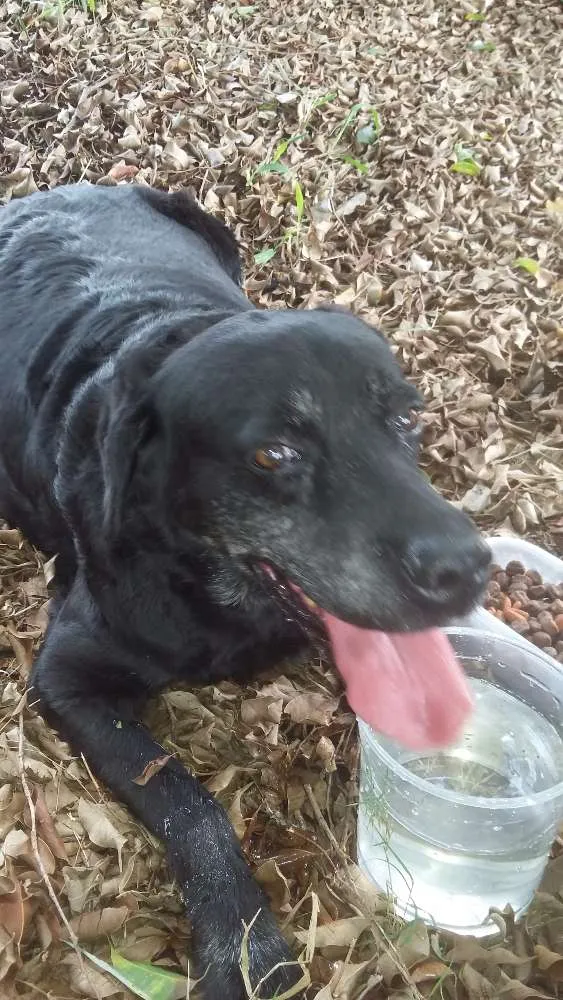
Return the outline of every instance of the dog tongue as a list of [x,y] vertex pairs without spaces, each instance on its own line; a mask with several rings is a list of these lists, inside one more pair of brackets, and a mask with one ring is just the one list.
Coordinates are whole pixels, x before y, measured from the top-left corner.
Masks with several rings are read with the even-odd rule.
[[472,707],[471,695],[463,672],[446,637],[437,629],[401,634],[367,630],[350,625],[323,611],[322,617],[330,638],[335,662],[346,684],[348,702],[355,713],[376,730],[412,749],[436,748],[454,742]]

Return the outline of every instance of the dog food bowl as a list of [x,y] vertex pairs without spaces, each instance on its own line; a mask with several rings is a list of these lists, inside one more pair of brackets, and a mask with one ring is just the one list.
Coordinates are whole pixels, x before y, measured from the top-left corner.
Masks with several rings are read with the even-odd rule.
[[[486,539],[492,551],[493,562],[503,567],[513,560],[520,561],[527,570],[535,570],[540,573],[545,583],[558,584],[563,583],[563,560],[547,552],[538,546],[518,538],[499,536]],[[531,645],[525,637],[519,635],[507,625],[483,608],[479,608],[466,616],[453,620],[451,624],[497,634],[513,641],[520,642],[526,649]],[[559,670],[563,669],[554,659]]]

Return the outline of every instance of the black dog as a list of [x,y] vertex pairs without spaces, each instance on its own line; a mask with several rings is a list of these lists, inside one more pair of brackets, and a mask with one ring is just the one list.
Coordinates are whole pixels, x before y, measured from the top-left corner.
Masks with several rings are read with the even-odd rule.
[[466,518],[437,496],[416,468],[418,395],[403,379],[382,336],[351,315],[333,311],[257,311],[241,292],[238,251],[229,232],[186,197],[137,187],[100,188],[84,185],[34,195],[0,210],[0,512],[46,553],[57,553],[56,595],[49,630],[33,671],[32,688],[47,717],[104,781],[165,844],[193,926],[194,953],[206,1000],[239,1000],[245,993],[239,969],[243,925],[255,919],[249,941],[252,987],[278,965],[259,992],[272,997],[299,978],[290,953],[245,862],[223,810],[192,776],[173,759],[143,787],[132,781],[162,750],[135,718],[138,704],[176,679],[197,683],[255,672],[305,648],[313,632],[329,637],[353,707],[376,727],[417,747],[450,739],[469,707],[460,671],[434,627],[470,608],[480,594],[487,573],[488,551]]

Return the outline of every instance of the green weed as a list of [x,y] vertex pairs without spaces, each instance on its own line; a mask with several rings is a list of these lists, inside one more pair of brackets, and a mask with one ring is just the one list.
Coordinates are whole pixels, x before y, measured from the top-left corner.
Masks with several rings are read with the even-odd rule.
[[[306,218],[306,199],[296,168],[289,165],[284,158],[291,146],[304,140],[311,140],[322,130],[323,120],[322,109],[336,100],[337,94],[332,91],[312,98],[301,119],[300,131],[280,139],[272,152],[271,156],[246,172],[246,183],[251,188],[260,177],[276,174],[282,177],[292,190],[296,225],[289,228],[269,246],[261,248],[254,255],[254,263],[259,267],[271,262],[282,245],[292,245],[294,241],[298,242],[301,228]],[[382,122],[379,112],[373,107],[367,108],[357,101],[347,112],[343,119],[328,132],[329,143],[325,158],[327,162],[338,160],[349,165],[362,175],[368,172],[370,166],[356,155],[341,148],[343,142],[357,122],[360,115],[369,114],[369,121],[355,132],[354,139],[362,145],[369,146],[377,142],[382,130]],[[260,106],[271,111],[274,105],[270,102]]]
[[475,158],[473,150],[465,147],[459,142],[454,148],[455,161],[450,167],[450,171],[474,177],[478,176],[481,171],[481,166]]

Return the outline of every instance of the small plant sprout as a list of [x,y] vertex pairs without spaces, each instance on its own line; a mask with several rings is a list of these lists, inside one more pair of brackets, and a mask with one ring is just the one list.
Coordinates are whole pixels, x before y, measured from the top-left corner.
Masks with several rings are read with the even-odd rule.
[[464,147],[462,143],[458,143],[454,148],[455,162],[450,166],[450,170],[455,173],[458,173],[473,177],[478,176],[481,170],[481,166],[475,157],[474,151],[466,147]]

